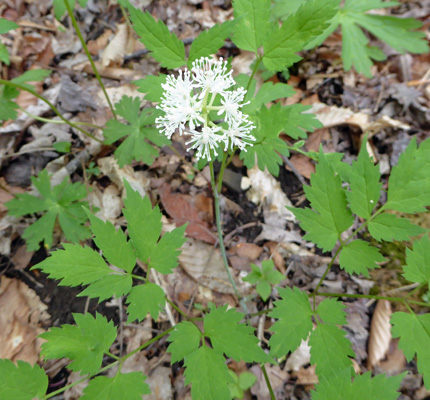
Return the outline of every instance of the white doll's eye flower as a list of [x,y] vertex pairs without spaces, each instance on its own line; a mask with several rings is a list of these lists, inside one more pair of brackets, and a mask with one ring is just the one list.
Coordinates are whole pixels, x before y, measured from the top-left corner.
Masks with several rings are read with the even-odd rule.
[[186,143],[187,145],[192,143],[192,146],[188,149],[197,149],[196,157],[199,159],[204,158],[211,162],[211,150],[213,151],[215,156],[217,156],[216,148],[219,142],[223,140],[223,136],[216,133],[222,129],[216,126],[212,127],[204,126],[200,132],[193,130],[191,132],[192,137],[190,141]]
[[240,120],[244,117],[240,109],[245,105],[249,103],[243,103],[244,98],[246,94],[246,90],[242,88],[238,88],[240,89],[225,92],[221,100],[222,107],[217,114],[220,115],[225,114],[225,119],[228,123],[232,120]]
[[245,115],[242,114],[243,119],[239,120],[232,119],[228,123],[228,128],[224,130],[224,135],[222,139],[225,145],[225,152],[229,146],[232,151],[235,146],[242,150],[246,151],[246,146],[250,146],[254,145],[249,141],[256,141],[255,137],[250,133],[255,127],[251,122],[247,120]]
[[221,57],[219,61],[206,57],[195,60],[192,64],[192,71],[194,75],[194,81],[196,82],[196,86],[202,89],[200,96],[202,99],[207,91],[215,95],[220,94],[224,94],[226,90],[235,85],[235,82],[232,76],[232,71],[227,71],[227,63]]

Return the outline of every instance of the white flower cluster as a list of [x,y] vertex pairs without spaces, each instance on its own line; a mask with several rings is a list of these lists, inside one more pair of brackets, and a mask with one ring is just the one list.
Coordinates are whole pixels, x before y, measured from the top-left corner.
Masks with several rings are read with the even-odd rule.
[[[180,135],[184,134],[191,135],[191,139],[186,143],[191,145],[190,149],[197,149],[196,157],[211,160],[213,155],[217,156],[216,148],[222,143],[225,151],[237,147],[241,150],[246,150],[246,146],[252,146],[255,137],[249,133],[255,128],[248,119],[248,115],[242,113],[241,108],[248,103],[243,103],[247,91],[242,88],[231,90],[235,83],[231,71],[227,71],[227,63],[222,58],[218,61],[204,57],[193,62],[191,71],[180,71],[178,76],[169,75],[162,86],[164,90],[162,101],[157,107],[165,113],[156,119],[157,128],[169,138],[178,129]],[[210,120],[209,115],[210,111],[217,111],[217,116],[223,116],[223,121],[218,124]],[[219,105],[214,105],[217,96],[219,96]]]

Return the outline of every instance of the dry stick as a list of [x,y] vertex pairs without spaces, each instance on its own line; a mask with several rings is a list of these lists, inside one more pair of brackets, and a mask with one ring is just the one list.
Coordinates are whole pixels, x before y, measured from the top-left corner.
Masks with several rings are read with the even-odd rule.
[[66,119],[54,105],[48,100],[44,97],[40,95],[35,91],[27,86],[16,83],[9,81],[0,79],[0,84],[11,86],[28,92],[36,97],[46,103],[59,118],[67,124],[73,128],[78,130],[88,137],[102,144],[103,144],[103,141],[97,138],[93,135],[81,128],[76,124]]
[[105,87],[103,83],[100,75],[97,69],[89,51],[76,20],[71,7],[68,0],[64,0],[68,13],[71,19],[72,24],[77,34],[85,52],[93,70],[102,90],[110,108],[113,116],[116,121],[117,117],[114,108],[108,95]]

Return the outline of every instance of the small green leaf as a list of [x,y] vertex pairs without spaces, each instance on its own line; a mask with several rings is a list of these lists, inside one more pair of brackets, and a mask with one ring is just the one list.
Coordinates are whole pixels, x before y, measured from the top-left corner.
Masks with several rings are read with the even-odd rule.
[[133,28],[140,37],[142,42],[151,53],[152,57],[156,60],[161,63],[162,66],[171,69],[180,67],[186,64],[185,55],[185,48],[183,43],[174,33],[170,33],[166,25],[160,20],[157,22],[148,11],[144,13],[130,5],[128,8],[130,13],[130,17],[133,24]]
[[131,82],[138,87],[138,92],[145,93],[145,99],[152,102],[160,102],[164,90],[162,86],[166,81],[167,75],[159,74],[158,76],[154,75],[147,75],[145,78]]
[[33,400],[44,399],[48,386],[48,378],[43,369],[36,364],[33,366],[26,362],[18,360],[16,366],[11,360],[5,359],[0,359],[0,375],[2,378],[2,382],[0,385],[0,398],[3,400]]
[[218,400],[231,400],[228,384],[234,382],[225,363],[224,357],[214,350],[206,346],[203,346],[186,357],[184,364],[186,368],[185,373],[185,384],[192,384],[191,391],[192,399]]
[[267,301],[268,297],[270,296],[271,290],[271,285],[275,285],[281,282],[285,277],[276,269],[274,265],[273,260],[266,260],[262,262],[261,270],[257,265],[251,263],[252,272],[246,276],[243,280],[253,284],[257,283],[256,289],[263,301]]
[[369,221],[368,226],[369,231],[373,238],[379,241],[383,240],[391,242],[392,240],[406,241],[413,237],[425,232],[425,229],[415,225],[405,218],[399,218],[392,214],[383,213],[377,216],[373,219]]
[[330,299],[326,299],[321,302],[318,306],[316,311],[318,315],[322,320],[325,324],[343,325],[347,324],[346,318],[346,314],[343,310],[345,309],[345,305],[341,302],[331,298]]
[[69,358],[72,361],[68,367],[75,372],[81,371],[81,374],[94,374],[99,370],[105,353],[109,351],[110,347],[116,339],[117,334],[116,329],[112,322],[107,322],[106,318],[97,313],[95,319],[91,314],[72,314],[77,325],[64,325],[60,328],[53,328],[39,336],[48,342],[42,343],[41,354],[45,359]]
[[19,25],[14,22],[4,18],[0,18],[0,34],[4,34],[10,31],[19,27]]
[[309,334],[312,330],[312,311],[307,294],[294,286],[294,289],[286,288],[277,288],[282,299],[275,302],[275,309],[269,313],[269,316],[279,320],[270,328],[274,333],[269,340],[270,354],[277,357],[281,357],[292,351],[296,350],[300,344],[302,340],[306,340]]
[[[4,44],[0,43],[0,62],[2,62],[7,65],[10,65],[10,61],[9,54],[7,47]],[[2,102],[1,98],[0,97],[0,107]],[[0,115],[0,120],[1,118],[1,113]]]
[[402,267],[404,271],[403,276],[408,280],[412,282],[421,283],[430,283],[430,240],[428,234],[426,234],[419,240],[414,242],[412,250],[407,248],[406,253],[406,265]]
[[417,362],[418,370],[423,376],[424,384],[427,390],[430,390],[430,315],[429,313],[421,315],[412,314],[401,312],[396,312],[391,316],[392,332],[393,338],[400,338],[399,343],[399,348],[402,349],[407,360],[411,361],[415,354],[417,354]]
[[307,137],[306,131],[311,132],[318,128],[322,128],[323,126],[319,120],[317,119],[315,115],[307,112],[312,106],[305,106],[301,104],[294,104],[282,107],[283,113],[283,121],[284,119],[283,131],[289,136],[294,139],[300,139],[298,138],[306,139]]
[[84,394],[81,398],[81,400],[141,400],[143,395],[152,393],[148,385],[145,381],[147,377],[140,372],[132,372],[130,373],[117,373],[114,377],[110,378],[105,376],[100,376],[92,379],[84,390]]
[[137,319],[140,323],[145,317],[150,312],[152,319],[157,320],[160,311],[162,310],[165,303],[165,295],[163,289],[154,283],[146,282],[146,284],[134,286],[128,296],[127,301],[128,306],[127,310],[129,323]]
[[362,274],[369,277],[369,269],[379,268],[378,262],[383,262],[387,260],[380,254],[378,249],[372,246],[367,242],[358,239],[347,244],[342,250],[339,257],[339,263],[340,267],[350,274]]
[[168,340],[171,342],[167,350],[167,351],[171,353],[171,363],[179,362],[196,350],[198,349],[203,336],[199,329],[196,326],[196,325],[188,321],[183,321],[176,325],[174,330],[170,335]]
[[334,325],[321,324],[320,322],[311,334],[309,340],[309,345],[311,348],[311,363],[316,365],[316,374],[319,376],[328,376],[339,371],[346,369],[352,366],[352,362],[349,356],[354,357],[355,355],[351,348],[351,343],[345,337],[346,332]]
[[61,142],[56,142],[52,145],[55,150],[60,153],[69,153],[71,149],[71,143],[66,141],[59,141]]

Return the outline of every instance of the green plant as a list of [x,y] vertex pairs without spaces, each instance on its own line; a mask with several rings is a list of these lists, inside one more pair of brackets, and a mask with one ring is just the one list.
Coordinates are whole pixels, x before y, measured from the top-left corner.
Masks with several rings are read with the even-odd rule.
[[[17,28],[18,26],[17,24],[13,22],[3,18],[0,18],[0,34],[4,34],[12,30]],[[0,62],[2,62],[8,65],[10,64],[10,60],[9,55],[7,48],[4,44],[0,43]]]

